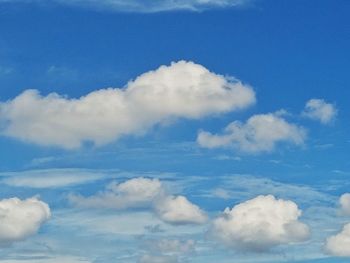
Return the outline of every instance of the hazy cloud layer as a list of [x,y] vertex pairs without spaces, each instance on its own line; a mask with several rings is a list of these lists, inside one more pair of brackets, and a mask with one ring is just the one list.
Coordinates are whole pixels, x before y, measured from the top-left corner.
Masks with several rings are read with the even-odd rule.
[[245,108],[255,102],[255,95],[253,90],[249,87],[236,80],[212,73],[202,66],[191,62],[181,61],[167,66],[162,66],[154,71],[150,71],[129,82],[124,88],[112,88],[97,90],[77,99],[70,98],[53,93],[46,96],[41,96],[37,90],[27,90],[12,100],[0,103],[0,134],[36,144],[48,146],[57,146],[69,149],[80,147],[86,141],[92,142],[96,145],[103,145],[114,141],[124,135],[143,134],[155,125],[174,118],[182,118],[197,119],[214,114],[222,113]]
[[50,218],[50,210],[49,206],[45,203],[41,201],[36,198],[30,198],[25,200],[21,200],[17,198],[11,198],[9,199],[4,199],[0,201],[0,245],[7,245],[17,241],[21,241],[37,232],[42,224]]
[[202,131],[198,134],[197,141],[200,146],[207,148],[231,147],[240,151],[250,153],[269,152],[274,150],[276,144],[283,142],[288,142],[297,145],[303,144],[306,137],[306,132],[304,128],[288,122],[278,113],[271,113],[269,114],[265,114],[255,115],[249,118],[246,123],[242,123],[239,121],[235,121],[229,124],[224,130],[222,134],[213,134],[206,131]]
[[298,220],[302,213],[294,202],[275,198],[272,194],[266,196],[260,196],[237,205],[230,209],[227,207],[221,216],[214,220],[212,228],[213,235],[220,241],[230,247],[241,250],[260,252],[267,251],[275,246],[306,240],[309,236],[309,227]]

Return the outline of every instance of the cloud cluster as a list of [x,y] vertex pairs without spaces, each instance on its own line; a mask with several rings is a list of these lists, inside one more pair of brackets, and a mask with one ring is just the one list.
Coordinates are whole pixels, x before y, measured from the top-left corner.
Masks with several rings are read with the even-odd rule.
[[309,236],[309,230],[308,226],[297,220],[302,215],[295,202],[278,199],[271,195],[260,196],[237,205],[231,209],[226,208],[221,217],[214,220],[212,228],[212,232],[214,236],[228,246],[238,249],[257,252],[266,251],[277,245],[286,244],[293,242],[298,242],[306,240]]
[[0,134],[36,144],[50,146],[57,146],[69,149],[80,147],[84,142],[92,142],[96,145],[102,145],[116,140],[124,135],[142,134],[155,125],[174,118],[183,118],[196,119],[213,114],[223,113],[244,108],[255,102],[255,93],[251,88],[238,81],[211,72],[202,66],[192,62],[180,61],[169,66],[161,66],[156,70],[145,73],[130,82],[123,88],[112,88],[97,90],[77,99],[70,98],[53,93],[43,97],[37,90],[27,90],[12,100],[0,103]]
[[105,191],[99,193],[93,196],[85,197],[78,195],[69,195],[69,201],[74,205],[84,207],[120,209],[139,208],[151,208],[159,218],[165,222],[172,224],[198,224],[205,223],[207,216],[198,206],[192,203],[185,197],[180,195],[176,196],[167,195],[166,191],[161,183],[158,179],[152,179],[140,177],[131,179],[119,184],[115,183],[110,184]]
[[0,245],[7,245],[17,241],[21,241],[37,232],[42,224],[50,218],[50,210],[49,206],[45,203],[41,201],[36,198],[30,198],[25,200],[21,200],[17,198],[12,198],[8,199],[4,199],[0,201]]
[[304,116],[311,119],[320,121],[323,124],[327,124],[331,122],[335,118],[337,114],[337,110],[334,104],[328,103],[322,99],[311,99],[306,103],[305,108],[302,114]]
[[344,257],[350,257],[350,223],[344,226],[341,232],[335,235],[328,238],[326,244],[325,248],[328,253],[335,256]]
[[229,124],[224,130],[223,134],[214,134],[204,131],[199,132],[197,140],[200,146],[207,148],[232,147],[240,151],[248,153],[270,152],[274,149],[277,143],[284,142],[289,142],[298,145],[302,144],[306,137],[306,132],[304,128],[288,122],[278,113],[271,113],[267,114],[263,114],[255,115],[249,118],[245,124],[238,121],[235,121]]

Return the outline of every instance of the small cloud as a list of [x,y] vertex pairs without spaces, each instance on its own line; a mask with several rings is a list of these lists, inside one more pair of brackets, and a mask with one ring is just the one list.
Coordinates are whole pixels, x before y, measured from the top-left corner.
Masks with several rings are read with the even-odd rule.
[[21,241],[34,234],[38,231],[42,224],[43,224],[49,219],[51,215],[49,206],[45,203],[39,200],[35,197],[23,200],[17,198],[13,198],[0,200],[0,245],[5,245],[5,246],[17,241]]
[[228,246],[238,250],[258,252],[262,252],[267,251],[274,247],[279,245],[305,241],[309,238],[310,232],[308,226],[297,220],[301,216],[301,212],[295,203],[287,200],[277,199],[271,195],[260,196],[237,205],[230,209],[227,207],[221,216],[214,220],[211,231],[214,237]]
[[323,124],[328,124],[335,119],[336,116],[338,111],[335,105],[330,103],[327,103],[325,100],[321,99],[311,99],[306,103],[303,113],[302,111],[302,116],[306,117],[307,118],[320,121]]
[[231,197],[230,191],[227,190],[222,188],[217,188],[213,190],[212,190],[210,194],[210,196],[223,199],[230,199]]
[[221,155],[220,155],[216,156],[213,158],[216,160],[222,161],[231,160],[238,161],[242,161],[242,158],[238,156]]
[[300,145],[303,144],[306,137],[306,132],[304,128],[288,122],[279,115],[281,114],[271,113],[267,114],[255,115],[249,118],[245,124],[238,121],[235,121],[229,124],[224,130],[223,134],[211,134],[210,132],[202,131],[198,134],[197,141],[200,146],[207,148],[215,148],[230,147],[246,153],[254,153],[269,152],[273,151],[278,143],[285,142],[289,142],[296,145]]
[[341,212],[344,216],[345,215],[350,216],[350,193],[346,193],[342,195],[339,200]]
[[186,197],[182,196],[168,196],[168,197],[157,200],[155,206],[155,210],[160,219],[166,222],[173,224],[204,224],[207,220],[207,215],[196,205],[190,202]]
[[328,238],[325,245],[325,249],[328,254],[339,257],[350,257],[350,223],[344,226],[341,232]]

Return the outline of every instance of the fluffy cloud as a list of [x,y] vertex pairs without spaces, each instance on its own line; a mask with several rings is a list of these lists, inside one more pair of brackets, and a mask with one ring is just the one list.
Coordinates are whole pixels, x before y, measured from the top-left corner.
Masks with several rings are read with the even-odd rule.
[[84,142],[89,141],[97,145],[102,145],[116,140],[124,135],[137,134],[142,134],[155,125],[174,118],[183,118],[196,119],[213,114],[222,113],[247,107],[255,102],[255,95],[252,89],[236,80],[212,73],[202,66],[191,62],[181,61],[167,66],[162,66],[156,70],[145,73],[129,83],[123,88],[112,88],[97,90],[77,99],[72,99],[53,93],[42,97],[37,90],[27,90],[12,100],[0,103],[0,134],[41,145],[59,146],[69,149],[80,147]]
[[166,190],[158,179],[152,179],[140,177],[138,178],[134,178],[119,184],[113,183],[108,186],[106,191],[101,192],[95,195],[89,197],[85,197],[78,195],[69,195],[69,201],[74,205],[82,207],[105,208],[119,209],[140,208],[148,208],[155,212],[159,218],[165,222],[172,224],[200,224],[206,222],[206,215],[199,207],[193,204],[184,196],[171,196],[166,194]]
[[321,99],[310,99],[306,104],[303,112],[302,115],[308,118],[320,121],[322,124],[326,124],[331,122],[335,118],[337,114],[337,110],[334,104],[328,103]]
[[341,208],[341,212],[345,215],[350,215],[350,193],[346,193],[344,194],[340,197],[339,201]]
[[220,241],[233,248],[257,252],[266,251],[277,245],[286,244],[293,242],[298,242],[306,240],[309,236],[309,228],[304,224],[297,220],[302,215],[295,202],[278,199],[271,195],[266,196],[260,196],[237,205],[231,209],[226,208],[222,216],[214,220],[212,228],[213,235]]
[[4,199],[0,201],[0,245],[7,245],[17,241],[20,241],[36,233],[42,224],[50,218],[50,211],[49,206],[45,203],[41,201],[36,198],[30,198],[25,200],[21,200],[17,198],[12,198],[8,199]]
[[74,195],[69,195],[69,200],[74,204],[78,206],[86,207],[105,208],[124,209],[129,208],[140,208],[149,207],[157,196],[161,195],[164,191],[161,183],[158,179],[150,179],[141,177],[139,178],[134,178],[119,184],[113,183],[108,186],[106,191],[98,193],[97,195],[86,197]]
[[157,214],[163,221],[174,224],[180,224],[195,223],[200,224],[206,222],[207,218],[206,214],[196,205],[192,204],[186,197],[182,196],[169,196],[158,200],[155,206],[155,210]]
[[335,235],[330,237],[327,239],[325,248],[328,253],[335,256],[344,257],[350,257],[350,223],[344,226],[341,232]]
[[223,134],[211,134],[210,132],[202,131],[198,134],[197,141],[202,147],[210,148],[225,147],[232,147],[243,152],[251,153],[268,152],[273,150],[278,142],[289,142],[298,145],[302,144],[304,142],[306,135],[305,129],[294,124],[289,123],[277,113],[271,113],[269,114],[265,114],[255,115],[249,118],[245,124],[238,121],[235,121],[229,124],[224,130]]
[[[171,0],[98,0],[100,1],[92,0],[54,0],[54,2],[61,4],[72,6],[82,7],[100,10],[114,11],[121,12],[133,12],[148,13],[170,11],[180,10],[199,11],[212,8],[227,8],[245,5],[253,0],[179,0],[175,1]],[[47,0],[35,1],[37,0],[0,0],[0,2],[27,2],[25,3],[32,2],[34,3],[39,2],[51,2]]]

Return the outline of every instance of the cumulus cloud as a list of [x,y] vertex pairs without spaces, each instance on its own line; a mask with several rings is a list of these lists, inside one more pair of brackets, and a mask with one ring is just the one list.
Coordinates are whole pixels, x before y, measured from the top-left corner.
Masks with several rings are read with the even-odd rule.
[[117,183],[113,183],[108,186],[106,190],[95,195],[87,197],[79,195],[69,195],[69,201],[74,205],[82,207],[105,208],[118,209],[141,208],[148,208],[155,212],[158,217],[165,222],[172,224],[200,224],[206,222],[206,214],[197,206],[193,204],[184,196],[172,196],[167,194],[165,189],[161,182],[157,179],[152,179],[140,177],[131,179],[119,184]]
[[237,205],[230,209],[227,207],[221,216],[214,220],[212,228],[212,232],[214,236],[228,246],[238,249],[258,252],[267,251],[275,246],[288,243],[304,241],[309,237],[309,227],[298,220],[302,213],[294,202],[278,199],[271,195],[266,196],[260,196]]
[[[97,0],[53,0],[53,2],[60,4],[72,6],[81,7],[99,10],[122,12],[152,13],[156,12],[173,11],[179,10],[198,11],[214,8],[231,8],[245,5],[253,1],[251,0],[179,0],[175,1],[171,0]],[[0,3],[21,2],[44,3],[46,2],[51,2],[47,0],[0,0]]]
[[330,103],[328,103],[322,99],[310,99],[306,104],[304,110],[302,114],[305,117],[316,120],[320,121],[323,124],[327,124],[331,122],[335,118],[337,114],[337,110],[335,105]]
[[14,242],[23,240],[37,232],[42,224],[50,218],[50,211],[49,206],[45,203],[41,201],[36,198],[31,198],[23,200],[16,198],[12,198],[8,199],[4,199],[0,201],[0,245],[6,245],[10,244]]
[[342,214],[347,215],[349,215],[350,217],[350,193],[346,193],[344,194],[340,197],[339,201],[341,208],[341,210]]
[[36,144],[48,146],[57,146],[69,149],[80,147],[84,142],[92,142],[98,146],[112,142],[124,135],[142,134],[155,125],[171,119],[178,118],[198,119],[209,115],[227,112],[244,108],[255,102],[255,95],[252,89],[237,80],[210,72],[204,67],[192,62],[180,61],[169,66],[161,66],[156,70],[145,73],[130,82],[123,88],[112,88],[97,90],[77,99],[70,98],[53,93],[43,97],[37,90],[27,90],[12,100],[0,103],[0,134]]
[[341,232],[335,235],[328,238],[326,242],[325,248],[328,253],[335,256],[344,257],[350,257],[350,223],[344,226]]
[[306,137],[306,132],[304,128],[288,122],[278,113],[271,113],[267,114],[263,114],[255,115],[249,118],[246,123],[242,123],[239,121],[234,121],[227,126],[222,134],[215,134],[205,131],[199,132],[197,140],[200,146],[207,148],[232,147],[240,151],[250,153],[268,152],[273,151],[277,143],[284,142],[288,142],[297,145],[299,145],[303,143]]
[[168,197],[160,199],[156,202],[155,209],[156,213],[163,221],[174,224],[181,224],[194,223],[201,224],[206,222],[207,218],[206,214],[196,205],[192,204],[186,197],[182,196],[168,196]]

